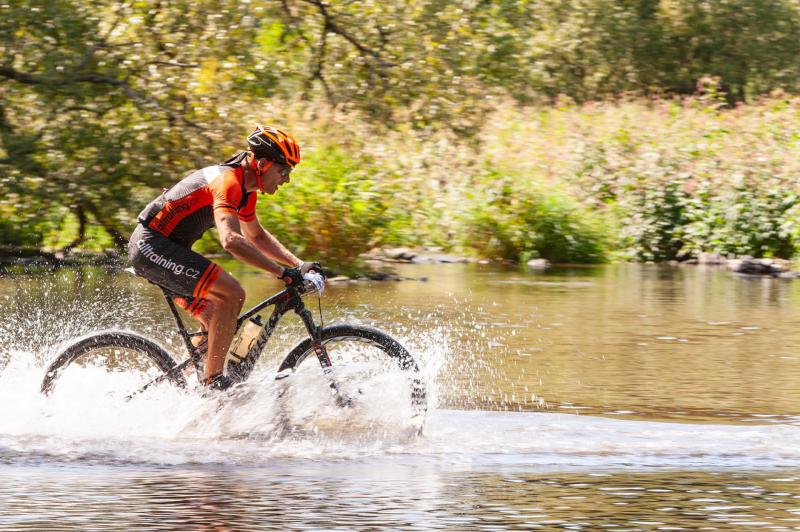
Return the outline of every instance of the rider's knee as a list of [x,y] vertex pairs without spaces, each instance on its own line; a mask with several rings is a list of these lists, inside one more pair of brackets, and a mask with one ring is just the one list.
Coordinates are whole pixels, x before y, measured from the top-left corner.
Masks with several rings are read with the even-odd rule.
[[217,308],[223,307],[228,308],[234,307],[241,308],[244,302],[245,296],[245,292],[240,283],[231,276],[225,272],[222,272],[212,286],[209,292],[208,297]]
[[245,291],[239,283],[234,280],[232,282],[227,284],[218,294],[218,306],[223,306],[231,308],[233,307],[240,309],[243,305],[245,298]]

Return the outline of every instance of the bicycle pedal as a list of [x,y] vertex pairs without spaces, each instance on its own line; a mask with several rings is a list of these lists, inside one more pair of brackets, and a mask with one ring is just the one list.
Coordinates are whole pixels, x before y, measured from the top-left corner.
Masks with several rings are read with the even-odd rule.
[[282,380],[288,378],[293,373],[289,370],[285,370],[275,375],[275,380]]

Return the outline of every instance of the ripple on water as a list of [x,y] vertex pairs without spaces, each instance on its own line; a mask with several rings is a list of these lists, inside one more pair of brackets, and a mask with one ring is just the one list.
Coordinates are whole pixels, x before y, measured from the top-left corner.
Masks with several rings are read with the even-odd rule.
[[[30,319],[13,330],[0,325],[0,402],[11,406],[0,410],[0,528],[40,530],[71,529],[346,529],[586,529],[697,529],[697,525],[746,530],[800,526],[800,428],[789,407],[771,409],[796,383],[788,333],[753,334],[755,323],[769,323],[763,307],[747,298],[747,322],[740,329],[731,311],[709,312],[706,304],[685,305],[686,287],[636,278],[615,292],[602,277],[578,284],[543,283],[516,275],[503,283],[483,282],[518,307],[500,306],[483,292],[458,304],[433,292],[437,284],[397,286],[396,300],[435,309],[408,312],[405,337],[440,386],[487,408],[522,397],[538,405],[546,393],[556,397],[549,403],[614,414],[615,419],[562,413],[505,412],[434,409],[421,436],[396,429],[389,406],[374,411],[389,422],[323,415],[312,393],[287,432],[276,420],[275,392],[267,383],[241,403],[224,406],[164,387],[124,405],[112,397],[123,376],[88,370],[58,397],[43,398],[37,392],[43,362],[35,354],[44,343],[120,318],[104,305],[28,308]],[[715,414],[755,424],[659,423],[651,419],[704,420]],[[748,400],[731,405],[734,390],[753,390],[752,397],[774,392],[750,411]],[[368,318],[368,306],[352,304],[340,317]],[[740,335],[774,357],[751,356],[752,345],[733,335]],[[640,341],[668,335],[691,343]],[[677,404],[692,392],[703,392],[698,403]],[[642,311],[626,297],[640,289]],[[716,409],[717,397],[731,410]],[[598,300],[601,286],[611,296]]]
[[[599,474],[560,472],[556,474],[453,471],[431,464],[418,464],[413,467],[386,464],[381,471],[355,463],[305,464],[279,462],[270,467],[90,468],[77,466],[53,468],[0,467],[0,527],[7,529],[79,529],[89,523],[94,530],[165,530],[202,528],[243,530],[360,529],[426,530],[437,529],[556,529],[697,530],[698,524],[708,528],[749,530],[793,528],[798,526],[799,481],[739,472],[622,472]],[[91,501],[82,506],[74,501]]]

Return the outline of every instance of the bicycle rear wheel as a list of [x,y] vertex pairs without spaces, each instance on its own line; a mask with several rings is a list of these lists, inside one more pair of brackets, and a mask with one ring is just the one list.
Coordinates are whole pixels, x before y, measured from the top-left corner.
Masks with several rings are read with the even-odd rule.
[[[60,349],[47,368],[41,387],[41,393],[48,395],[54,390],[56,382],[62,379],[67,370],[77,371],[77,368],[100,367],[110,372],[126,372],[137,373],[137,378],[133,380],[139,386],[163,374],[169,374],[165,380],[179,387],[186,387],[186,380],[179,371],[170,372],[176,365],[174,359],[162,348],[151,340],[137,334],[125,331],[108,330],[95,332],[75,340]],[[134,389],[120,390],[120,393],[129,394],[135,391],[135,384]]]
[[374,421],[408,421],[421,427],[427,410],[427,396],[425,383],[418,364],[405,348],[391,336],[375,328],[357,325],[336,325],[322,329],[322,340],[333,364],[331,378],[337,384],[338,392],[332,392],[328,386],[329,382],[321,369],[310,338],[297,345],[284,360],[279,369],[278,380],[291,375],[295,391],[291,406],[296,410],[306,407],[308,416],[315,417],[315,409],[320,405],[306,399],[316,391],[324,402],[326,394],[331,404],[342,404],[341,398],[359,412],[360,420],[370,424]]

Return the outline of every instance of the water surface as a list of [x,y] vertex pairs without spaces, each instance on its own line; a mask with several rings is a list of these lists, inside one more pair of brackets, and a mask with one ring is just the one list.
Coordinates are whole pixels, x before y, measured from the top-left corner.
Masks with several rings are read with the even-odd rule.
[[[372,324],[390,331],[420,360],[434,402],[422,436],[404,429],[400,414],[383,405],[366,424],[359,413],[340,414],[325,409],[312,392],[298,394],[293,433],[277,430],[272,374],[281,358],[304,334],[297,318],[290,316],[269,345],[247,395],[223,404],[162,386],[126,404],[113,394],[134,376],[85,367],[49,399],[37,393],[44,366],[58,343],[96,328],[123,327],[155,338],[178,356],[183,355],[166,307],[155,288],[126,274],[94,268],[28,272],[15,268],[0,276],[0,401],[9,407],[0,410],[0,528],[9,529],[336,529],[688,529],[794,529],[800,526],[800,393],[800,355],[795,324],[800,323],[800,281],[736,277],[722,270],[623,265],[589,268],[563,268],[541,273],[479,265],[401,266],[402,275],[428,280],[330,285],[321,303],[326,323],[348,321]],[[254,271],[228,264],[248,291],[249,305],[280,287]]]

